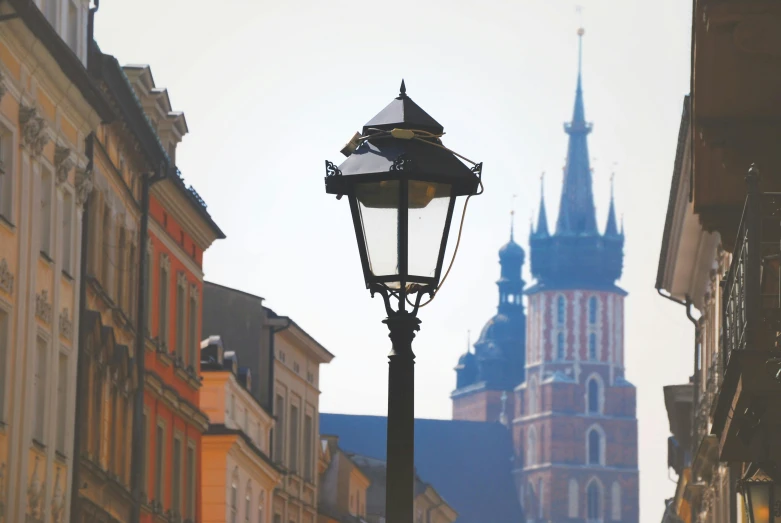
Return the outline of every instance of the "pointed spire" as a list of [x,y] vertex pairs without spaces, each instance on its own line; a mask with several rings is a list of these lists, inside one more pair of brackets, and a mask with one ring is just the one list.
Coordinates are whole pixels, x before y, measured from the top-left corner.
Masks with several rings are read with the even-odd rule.
[[549,234],[545,204],[544,193],[544,182],[545,172],[542,172],[540,179],[540,202],[539,213],[538,217],[537,224],[536,236],[548,236]]
[[610,179],[610,201],[607,222],[605,232],[605,236],[617,236],[618,234],[617,220],[616,220],[614,200],[614,179],[615,175],[613,172]]
[[569,136],[567,159],[564,171],[564,180],[557,223],[556,234],[594,235],[598,234],[596,220],[596,215],[592,187],[592,180],[587,141],[587,136],[591,131],[591,125],[586,123],[583,99],[582,84],[582,39],[584,32],[582,26],[578,31],[579,43],[578,70],[576,94],[572,122],[565,124],[565,130]]
[[471,335],[471,330],[468,330],[467,333],[467,353],[471,353],[472,352]]
[[406,88],[404,79],[402,79],[400,87],[400,91],[399,98],[406,98]]

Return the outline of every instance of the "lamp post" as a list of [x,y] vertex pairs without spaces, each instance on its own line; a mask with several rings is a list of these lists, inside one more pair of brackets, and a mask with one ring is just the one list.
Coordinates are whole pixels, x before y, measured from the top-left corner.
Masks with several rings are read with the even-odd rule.
[[745,479],[741,480],[740,485],[743,495],[747,518],[749,523],[774,523],[781,522],[781,485],[776,484],[772,477],[760,471],[756,471],[750,479]]
[[[482,163],[469,167],[458,158],[472,162],[448,149],[442,144],[443,127],[408,97],[403,80],[399,95],[356,134],[341,152],[348,158],[338,166],[326,160],[326,192],[349,200],[365,283],[372,296],[378,293],[382,296],[387,315],[383,322],[388,326],[393,347],[389,357],[387,440],[386,515],[387,523],[412,523],[414,484],[414,356],[411,345],[420,324],[417,314],[423,295],[433,298],[438,289],[456,197],[479,194]],[[394,310],[392,300],[399,306]]]

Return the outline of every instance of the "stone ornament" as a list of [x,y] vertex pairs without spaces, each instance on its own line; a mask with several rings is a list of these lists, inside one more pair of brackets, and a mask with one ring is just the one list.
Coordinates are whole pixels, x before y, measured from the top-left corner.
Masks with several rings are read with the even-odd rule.
[[73,327],[73,323],[69,317],[69,312],[67,308],[64,308],[61,313],[59,317],[59,328],[61,336],[62,336],[68,340],[72,340]]
[[78,168],[76,171],[76,178],[75,182],[76,192],[76,197],[77,205],[81,207],[85,204],[93,188],[93,174],[91,169],[87,168]]
[[187,284],[187,280],[185,275],[184,272],[178,272],[177,277],[177,281],[178,285],[186,289]]
[[48,291],[44,289],[41,293],[36,295],[36,316],[44,322],[44,323],[49,324],[51,323],[52,315],[52,306],[48,299]]
[[0,291],[2,291],[11,296],[13,292],[14,275],[10,272],[7,261],[4,257],[0,262]]
[[[0,68],[0,100],[1,102],[3,97],[7,91],[6,83],[6,79],[4,71]],[[0,514],[0,518],[2,517]]]
[[64,520],[62,518],[65,506],[65,497],[60,484],[60,473],[61,469],[57,469],[57,472],[55,480],[55,489],[51,504],[52,519],[53,523],[59,523]]
[[58,146],[55,147],[55,154],[54,159],[56,174],[56,182],[58,186],[66,181],[70,172],[74,165],[74,163],[71,157],[71,148]]
[[45,146],[48,142],[49,138],[45,132],[45,121],[42,117],[38,116],[36,108],[20,104],[19,113],[19,123],[22,129],[23,145],[28,149],[32,156],[36,157],[40,156]]
[[170,259],[168,255],[162,252],[161,257],[161,267],[167,271],[170,271],[171,263]]
[[35,463],[30,483],[27,489],[28,507],[30,513],[34,521],[41,521],[41,516],[42,508],[41,506],[43,487],[38,476],[38,467],[40,458],[36,455]]
[[199,296],[199,290],[197,285],[193,283],[190,287],[190,296],[195,299],[198,300]]

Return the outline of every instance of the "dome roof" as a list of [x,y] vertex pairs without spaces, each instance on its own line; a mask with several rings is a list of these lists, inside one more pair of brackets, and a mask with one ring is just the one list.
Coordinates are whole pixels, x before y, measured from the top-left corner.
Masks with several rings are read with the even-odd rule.
[[522,263],[525,257],[525,253],[522,247],[516,243],[512,239],[506,244],[500,248],[499,252],[499,256],[502,261],[509,259],[520,259]]
[[461,367],[465,367],[470,366],[475,364],[476,359],[475,355],[471,352],[465,352],[459,359],[457,364]]

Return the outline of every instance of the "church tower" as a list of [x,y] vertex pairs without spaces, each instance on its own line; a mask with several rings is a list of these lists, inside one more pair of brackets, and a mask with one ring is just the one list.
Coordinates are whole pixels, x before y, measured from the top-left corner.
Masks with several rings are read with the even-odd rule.
[[512,427],[516,458],[516,482],[527,521],[556,522],[639,522],[636,397],[635,387],[624,378],[624,300],[627,293],[615,284],[622,274],[624,234],[618,228],[612,194],[604,234],[598,230],[587,141],[592,126],[585,119],[580,60],[583,32],[580,28],[577,85],[572,121],[564,126],[569,139],[559,212],[554,233],[549,232],[543,196],[536,228],[529,239],[533,284],[526,290],[528,310],[525,381],[516,388],[514,398],[515,414]]
[[499,293],[499,301],[496,315],[487,322],[474,346],[474,354],[468,346],[467,351],[460,359],[456,368],[457,378],[456,390],[451,395],[453,402],[453,419],[475,421],[501,421],[507,425],[512,418],[514,396],[512,390],[524,380],[525,369],[526,319],[522,297],[524,285],[521,274],[525,256],[524,250],[514,241],[514,230],[511,222],[510,241],[499,250],[500,278],[497,282]]

